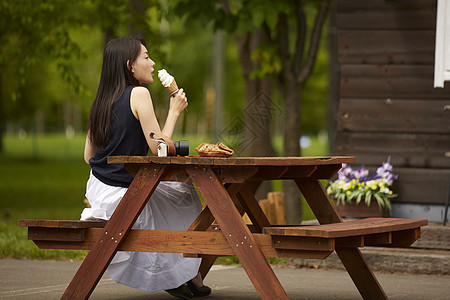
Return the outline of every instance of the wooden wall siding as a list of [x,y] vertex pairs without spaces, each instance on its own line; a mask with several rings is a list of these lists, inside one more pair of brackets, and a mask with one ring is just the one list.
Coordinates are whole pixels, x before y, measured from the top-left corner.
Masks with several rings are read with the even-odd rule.
[[[436,100],[432,99],[424,100],[415,100],[399,98],[362,99],[358,98],[342,98],[339,103],[338,126],[338,131],[349,131],[378,132],[382,128],[384,132],[394,133],[398,132],[407,133],[418,133],[422,134],[427,133],[435,135],[438,134],[450,134],[450,112],[443,109],[446,105],[450,105],[450,100]],[[449,152],[450,150],[450,137],[446,145]]]
[[428,99],[449,99],[450,91],[450,84],[446,84],[446,88],[435,89],[433,85],[434,69],[434,65],[387,65],[365,64],[353,64],[349,65],[341,64],[341,98],[386,98],[394,99],[398,98],[419,99],[425,100]]
[[435,30],[436,12],[436,0],[344,0],[338,0],[336,21],[337,27],[341,30],[346,29],[357,30],[372,29],[377,30],[388,29],[390,30],[394,28],[397,30],[408,29]]
[[[339,48],[339,62],[343,64],[419,64],[432,65],[434,61],[435,30],[422,30],[418,31],[406,30],[397,31],[383,30],[376,31],[372,30],[340,30],[338,38]],[[410,47],[410,45],[415,45],[415,47]]]
[[384,133],[380,132],[374,133],[348,132],[341,132],[335,148],[335,153],[350,153],[357,156],[357,163],[371,166],[375,166],[380,164],[391,155],[391,163],[396,167],[426,168],[441,169],[450,169],[450,159],[443,154],[450,149],[450,139],[445,135],[412,134],[398,133]]
[[[447,190],[448,190],[448,182],[450,175],[450,169],[429,169],[397,168],[394,171],[399,174],[399,179],[394,184],[394,190],[399,196],[397,202],[432,204],[444,204]],[[443,201],[436,201],[442,198]]]
[[395,190],[399,195],[396,202],[439,204],[445,203],[450,175],[450,158],[445,157],[445,152],[450,151],[450,111],[445,111],[444,107],[450,104],[450,86],[448,82],[443,90],[433,88],[435,28],[437,0],[373,0],[369,1],[337,0],[336,22],[338,42],[337,62],[340,66],[340,92],[337,130],[334,148],[334,154],[356,155],[357,165],[364,165],[373,171],[390,156],[396,173],[401,175],[395,184]]

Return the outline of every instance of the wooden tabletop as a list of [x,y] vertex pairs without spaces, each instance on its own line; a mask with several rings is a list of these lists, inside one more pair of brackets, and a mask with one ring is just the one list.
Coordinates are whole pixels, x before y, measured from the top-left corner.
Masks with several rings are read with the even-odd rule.
[[146,164],[150,163],[157,164],[184,165],[188,164],[195,165],[219,165],[226,166],[235,165],[258,166],[292,166],[315,165],[326,165],[347,163],[351,163],[355,162],[355,157],[349,156],[312,157],[230,157],[226,158],[218,157],[211,157],[189,156],[185,157],[179,156],[160,157],[154,156],[112,156],[108,158],[108,163],[119,163]]

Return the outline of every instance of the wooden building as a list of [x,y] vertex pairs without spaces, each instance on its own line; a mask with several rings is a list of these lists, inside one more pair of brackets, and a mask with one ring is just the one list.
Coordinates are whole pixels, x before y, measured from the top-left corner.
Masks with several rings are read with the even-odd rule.
[[447,197],[450,174],[450,157],[444,156],[450,149],[450,85],[448,81],[444,88],[434,88],[434,66],[437,0],[371,0],[367,1],[351,0],[337,0],[332,15],[333,32],[336,38],[335,72],[337,80],[336,91],[338,107],[336,133],[333,154],[356,155],[357,165],[364,165],[373,170],[390,156],[395,172],[400,175],[394,187],[399,196],[393,203],[432,204],[439,204],[443,206]]

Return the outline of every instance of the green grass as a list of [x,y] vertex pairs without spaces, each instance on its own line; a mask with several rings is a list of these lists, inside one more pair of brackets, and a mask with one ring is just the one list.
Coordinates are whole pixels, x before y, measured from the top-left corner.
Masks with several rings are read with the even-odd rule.
[[[25,218],[38,219],[79,219],[81,211],[85,206],[83,202],[86,182],[88,178],[90,167],[83,162],[84,135],[77,135],[71,139],[67,139],[64,135],[46,135],[21,139],[15,136],[6,135],[4,139],[4,152],[0,154],[0,258],[8,257],[19,258],[46,259],[83,259],[87,252],[71,250],[39,250],[32,241],[27,240],[27,230],[17,226],[17,220]],[[312,148],[304,150],[304,156],[319,156],[327,154],[325,143],[313,138]],[[194,148],[204,140],[200,137],[189,137],[191,148],[191,154],[196,154]],[[304,203],[303,219],[310,219],[314,217],[306,203]],[[281,190],[281,183],[277,181],[274,185],[274,190]],[[232,258],[223,258],[224,262],[237,260]]]
[[72,140],[60,135],[46,135],[35,138],[29,137],[22,140],[12,136],[6,136],[4,140],[5,150],[0,156],[0,212],[2,216],[0,224],[0,257],[62,259],[82,259],[87,251],[49,250],[40,250],[30,241],[26,237],[27,230],[17,226],[17,220],[23,218],[46,219],[79,219],[80,213],[84,206],[83,202],[85,186],[89,173],[89,166],[85,164],[82,157],[84,141],[84,136],[75,136]]

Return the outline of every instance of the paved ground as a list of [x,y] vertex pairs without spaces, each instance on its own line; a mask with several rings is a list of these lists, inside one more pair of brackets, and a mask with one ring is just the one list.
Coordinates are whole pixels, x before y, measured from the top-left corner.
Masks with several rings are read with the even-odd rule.
[[[78,268],[81,262],[59,261],[43,261],[4,259],[0,261],[0,299],[31,299],[35,300],[46,299],[59,299]],[[282,268],[276,268],[275,271],[286,291],[290,299],[360,299],[359,294],[346,272],[339,270],[321,270],[302,268],[298,269]],[[446,275],[392,274],[376,272],[376,276],[390,299],[434,299],[438,300],[450,299],[450,276]],[[240,299],[244,300],[259,299],[258,295],[241,267],[232,267],[214,266],[207,278],[205,283],[213,289],[212,295],[203,299]],[[105,275],[93,293],[90,299],[130,299],[169,300],[174,298],[163,292],[151,294],[117,284]]]

